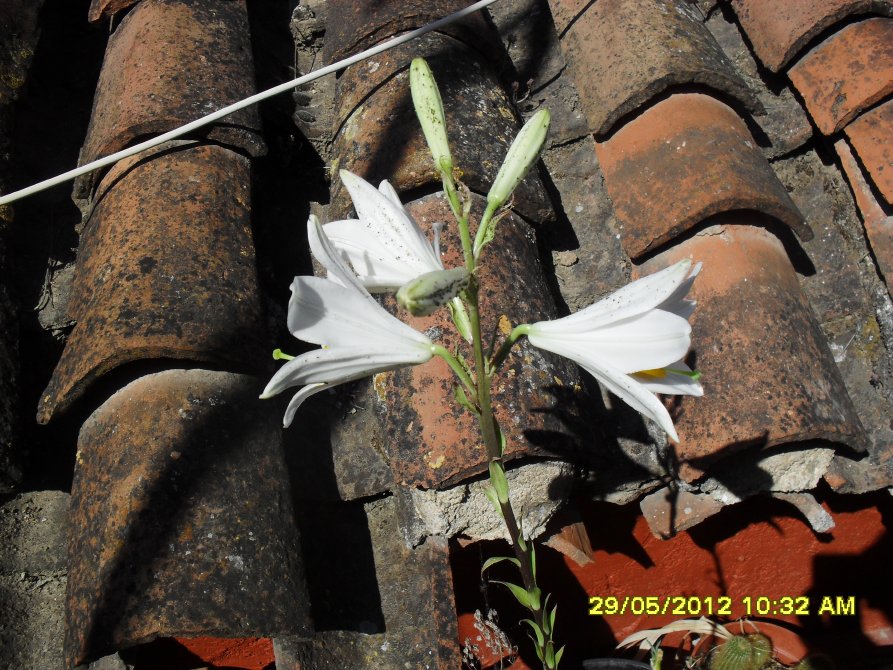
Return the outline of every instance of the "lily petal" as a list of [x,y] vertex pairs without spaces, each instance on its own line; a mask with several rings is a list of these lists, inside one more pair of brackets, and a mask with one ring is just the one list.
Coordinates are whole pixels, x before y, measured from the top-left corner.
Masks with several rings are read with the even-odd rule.
[[682,361],[677,361],[660,370],[662,376],[656,376],[652,374],[635,373],[631,376],[652,392],[673,395],[687,395],[699,397],[704,393],[701,384],[691,375],[675,373],[674,370],[691,373],[691,368]]

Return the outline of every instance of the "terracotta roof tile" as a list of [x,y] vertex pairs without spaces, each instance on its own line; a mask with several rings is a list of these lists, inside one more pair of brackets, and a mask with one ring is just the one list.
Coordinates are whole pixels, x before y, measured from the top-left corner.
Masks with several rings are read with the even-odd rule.
[[79,398],[100,376],[125,363],[152,358],[185,359],[244,369],[247,363],[264,370],[269,348],[264,333],[250,222],[250,169],[247,157],[214,145],[194,147],[168,146],[119,162],[100,184],[101,194],[81,239],[79,264],[69,306],[70,315],[78,321],[40,403],[38,420],[45,422]]
[[109,18],[122,11],[134,5],[142,0],[92,0],[88,12],[88,20],[92,22],[97,22]]
[[636,258],[668,242],[713,214],[740,209],[756,210],[776,218],[789,226],[802,238],[810,238],[812,233],[758,148],[744,123],[732,109],[712,97],[700,94],[676,94],[656,104],[618,130],[610,139],[596,144],[600,165],[622,229],[621,236],[627,254]]
[[[415,29],[466,7],[466,0],[402,0],[398,2],[358,2],[354,0],[326,0],[328,15],[338,19],[327,23],[327,34],[323,54],[326,62],[330,63],[362,50],[404,31]],[[488,39],[496,38],[481,12],[476,12],[460,21],[441,28],[439,32],[462,41],[488,54],[494,53],[488,45]]]
[[888,285],[893,281],[893,213],[877,200],[849,145],[845,139],[839,139],[834,145],[841,162],[841,166],[848,179],[857,205],[862,216],[863,225],[879,268]]
[[[462,178],[472,191],[486,193],[520,125],[511,101],[492,68],[482,67],[479,53],[451,37],[433,34],[350,67],[338,80],[336,103],[336,131],[332,151],[335,165],[343,166],[373,182],[386,178],[401,192],[440,181],[433,170],[430,152],[419,129],[409,92],[409,65],[413,57],[423,54],[434,72],[443,99],[454,164],[462,173]],[[515,192],[515,209],[527,217],[540,221],[555,216],[535,170]],[[340,182],[336,179],[332,191],[335,218],[345,215],[349,204]],[[481,122],[482,110],[487,110],[485,123]],[[475,101],[471,105],[460,101]]]
[[782,2],[774,0],[730,0],[750,40],[757,55],[766,67],[775,72],[779,71],[807,45],[810,40],[829,27],[848,16],[869,13],[893,15],[893,3],[889,0],[789,0]]
[[864,450],[862,428],[836,366],[798,282],[798,278],[779,239],[759,226],[760,216],[739,212],[685,240],[645,263],[639,270],[647,274],[687,256],[705,264],[690,295],[699,302],[692,321],[695,365],[703,374],[704,397],[676,399],[676,426],[682,442],[676,448],[682,478],[689,480],[698,479],[713,462],[746,448],[766,448],[824,438]]
[[806,106],[819,129],[829,135],[841,129],[859,113],[893,91],[893,18],[871,18],[847,26],[806,53],[788,72],[790,79],[804,99]]
[[795,97],[790,86],[779,80],[773,81],[770,89],[761,77],[760,69],[737,24],[730,20],[721,12],[715,12],[705,24],[763,106],[764,111],[753,114],[752,118],[764,135],[755,130],[754,135],[766,156],[771,159],[791,153],[811,140],[813,136],[813,128],[801,104]]
[[[145,0],[127,15],[110,39],[97,88],[90,125],[80,158],[82,164],[121,149],[138,140],[165,132],[255,93],[249,30],[244,0],[203,2],[196,0]],[[199,131],[199,135],[236,147],[254,156],[265,153],[265,146],[260,134],[260,122],[256,107],[250,107]]]
[[[392,469],[396,481],[410,486],[434,487],[452,483],[487,469],[487,457],[479,446],[479,434],[475,418],[453,402],[455,376],[440,359],[423,366],[410,367],[375,379],[379,401],[388,405],[385,422]],[[560,413],[551,411],[558,400],[580,387],[579,371],[567,361],[524,344],[516,355],[509,357],[493,391],[494,411],[508,442],[507,459],[528,454],[560,453],[575,445],[575,439],[561,421],[574,413],[568,406]],[[483,332],[490,333],[499,328],[507,335],[508,321],[500,326],[502,315],[510,313],[513,323],[529,323],[558,315],[539,266],[537,249],[526,223],[514,216],[500,221],[496,240],[488,251],[489,258],[480,269]],[[423,227],[452,216],[439,193],[407,204],[414,217]],[[443,330],[442,342],[450,351],[458,345],[448,312],[442,310],[429,317],[411,318],[407,322],[422,331]],[[449,226],[441,239],[447,268],[461,263],[461,247],[454,227]],[[486,202],[483,197],[475,196],[474,216],[481,216]]]
[[689,4],[662,0],[600,0],[596,3],[562,0],[553,0],[550,4],[561,38],[561,45],[578,90],[592,130],[598,135],[608,134],[619,119],[673,86],[693,84],[705,85],[724,93],[752,111],[761,111],[761,105],[731,64],[703,23],[699,10]]
[[893,204],[893,147],[890,142],[893,135],[893,100],[889,100],[881,105],[865,113],[849,125],[845,130],[851,144],[874,184],[888,204]]
[[682,531],[692,527],[722,510],[727,505],[710,495],[678,489],[674,490],[668,487],[663,487],[642,498],[639,504],[643,515],[647,520],[651,531],[655,536],[667,539]]
[[160,636],[208,634],[231,637],[305,633],[309,625],[308,605],[286,471],[280,444],[279,414],[273,406],[256,401],[263,384],[253,377],[200,370],[171,370],[142,377],[118,391],[89,417],[81,429],[71,503],[73,534],[69,548],[66,653],[70,667]]

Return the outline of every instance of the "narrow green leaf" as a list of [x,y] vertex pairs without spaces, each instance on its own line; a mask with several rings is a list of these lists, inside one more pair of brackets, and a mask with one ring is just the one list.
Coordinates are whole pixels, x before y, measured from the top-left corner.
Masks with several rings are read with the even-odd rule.
[[500,456],[504,455],[507,442],[504,434],[501,430],[501,428],[495,416],[493,416],[493,420],[494,428],[496,434],[499,441],[500,449]]
[[503,514],[501,505],[498,499],[498,495],[495,490],[492,486],[488,486],[484,488],[484,492],[487,497],[491,502],[494,508],[498,515],[502,518]]
[[557,611],[557,603],[551,611],[548,618],[549,620],[549,630],[550,634],[553,634],[555,630],[555,623]]
[[501,584],[507,587],[519,602],[523,606],[529,609],[533,609],[531,606],[532,602],[530,594],[521,586],[512,583],[501,581],[493,580],[493,583]]
[[535,641],[538,647],[545,647],[545,638],[540,628],[533,620],[529,619],[521,619],[522,623],[527,623],[536,635],[536,639]]
[[470,411],[476,416],[480,414],[478,409],[468,398],[463,385],[460,383],[454,387],[454,396],[458,404]]
[[530,607],[533,611],[539,611],[541,607],[541,595],[542,593],[539,587],[534,586],[532,591],[528,592],[529,597],[531,602]]
[[448,304],[448,308],[452,319],[459,333],[467,342],[471,343],[473,339],[470,319],[464,304],[459,296],[455,296]]
[[554,670],[556,665],[555,660],[555,654],[552,645],[546,646],[545,657],[545,661],[546,667],[550,670]]
[[[535,644],[534,645],[535,651],[538,657],[541,662],[544,662],[544,658],[542,649],[539,645]],[[535,643],[536,642],[533,636],[529,636],[531,640]]]
[[509,499],[508,492],[508,483],[506,477],[504,468],[501,462],[492,459],[489,465],[490,481],[497,494],[500,504],[507,504]]
[[510,213],[511,209],[505,209],[491,217],[484,223],[484,227],[477,232],[473,251],[475,258],[478,258],[482,249],[495,238],[495,234],[498,223]]
[[531,570],[533,578],[534,583],[536,583],[537,568],[536,563],[536,556],[535,545],[532,544],[531,547],[530,558]]
[[558,664],[559,664],[564,652],[566,646],[562,646],[555,655],[555,667],[557,668]]
[[517,558],[511,557],[503,556],[501,557],[492,557],[486,560],[483,565],[481,569],[481,576],[487,570],[494,565],[499,563],[503,561],[509,561],[516,565],[516,566],[520,568],[520,562]]

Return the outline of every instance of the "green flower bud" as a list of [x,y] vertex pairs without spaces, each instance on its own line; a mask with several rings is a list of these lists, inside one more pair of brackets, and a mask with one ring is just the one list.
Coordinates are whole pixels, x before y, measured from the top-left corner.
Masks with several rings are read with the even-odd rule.
[[396,294],[397,303],[415,316],[426,316],[431,314],[438,308],[446,304],[468,286],[470,279],[470,275],[465,267],[459,267],[448,270],[440,270],[426,273],[419,276],[401,287]]
[[437,169],[446,174],[451,175],[453,167],[448,141],[444,111],[440,94],[432,72],[426,61],[421,58],[414,58],[410,67],[410,84],[412,98],[415,110]]
[[488,205],[494,208],[498,208],[504,204],[537,159],[544,142],[550,123],[550,112],[546,109],[541,109],[527,121],[513,142],[490,190],[487,197]]

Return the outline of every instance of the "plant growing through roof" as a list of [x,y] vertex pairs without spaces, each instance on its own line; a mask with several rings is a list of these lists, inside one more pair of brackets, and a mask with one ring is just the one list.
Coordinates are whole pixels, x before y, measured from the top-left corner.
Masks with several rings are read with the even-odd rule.
[[[433,244],[403,207],[394,189],[385,181],[377,188],[345,170],[340,175],[353,200],[358,219],[322,224],[313,216],[307,224],[311,252],[329,273],[327,278],[295,277],[288,312],[288,328],[295,337],[324,347],[293,358],[276,351],[274,357],[287,360],[266,387],[261,397],[268,398],[291,386],[302,386],[290,402],[283,421],[288,427],[300,405],[311,395],[337,384],[406,366],[423,364],[435,356],[443,358],[456,375],[455,400],[476,417],[486,453],[490,485],[485,492],[505,525],[515,555],[489,558],[482,566],[482,573],[500,561],[516,565],[521,583],[501,582],[530,613],[527,623],[537,656],[546,670],[557,668],[564,650],[554,642],[557,608],[538,586],[536,552],[514,512],[504,462],[506,439],[494,415],[490,387],[515,344],[525,335],[533,346],[570,358],[602,382],[607,388],[678,440],[671,417],[654,393],[702,395],[697,375],[682,362],[690,346],[689,317],[695,304],[685,298],[699,269],[686,260],[632,283],[579,312],[560,319],[517,325],[501,343],[487,348],[481,332],[481,289],[476,273],[488,245],[494,242],[499,221],[508,213],[511,194],[537,160],[549,126],[549,111],[541,109],[527,122],[513,142],[489,192],[486,207],[472,235],[470,192],[455,176],[439,89],[425,60],[415,58],[409,70],[413,103],[460,234],[464,265],[445,269],[440,256],[437,228]],[[389,313],[372,297],[371,292],[394,292],[401,307],[414,315],[427,315],[446,305],[457,330],[471,348],[470,364]]]

